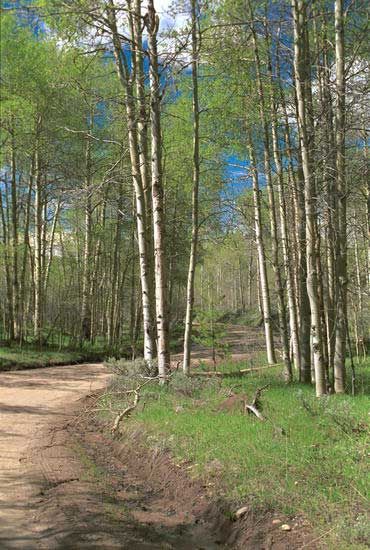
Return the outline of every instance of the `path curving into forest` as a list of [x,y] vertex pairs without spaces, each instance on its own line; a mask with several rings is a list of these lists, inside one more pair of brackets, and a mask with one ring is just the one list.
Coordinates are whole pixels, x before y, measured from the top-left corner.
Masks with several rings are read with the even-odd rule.
[[74,415],[74,407],[80,399],[106,385],[110,375],[106,368],[100,364],[84,364],[77,365],[1,373],[0,378],[0,546],[2,550],[15,548],[30,549],[43,547],[38,543],[38,535],[37,531],[40,527],[35,520],[35,511],[40,498],[40,486],[48,475],[45,464],[41,464],[38,473],[29,464],[28,457],[39,444],[47,425],[65,422]]
[[[0,549],[49,550],[110,549],[151,550],[170,548],[178,550],[217,549],[224,547],[218,539],[219,510],[208,521],[208,497],[201,487],[191,480],[165,457],[166,462],[162,464],[163,456],[153,457],[144,448],[138,453],[136,442],[130,442],[114,456],[112,444],[84,412],[94,400],[94,394],[106,386],[111,375],[103,364],[85,364],[1,373],[0,382]],[[226,339],[232,359],[239,360],[251,358],[261,345],[261,332],[240,326],[228,327]],[[209,360],[209,350],[194,345],[193,364]],[[157,461],[155,477],[152,471],[154,457]],[[149,463],[149,471],[144,473]]]
[[[253,360],[258,352],[265,350],[265,343],[264,334],[261,328],[257,328],[241,325],[228,325],[225,329],[225,335],[222,341],[227,347],[227,354],[216,354],[217,363],[227,358],[236,362],[249,360]],[[191,363],[192,367],[196,367],[201,364],[212,364],[211,349],[199,344],[192,344]],[[183,352],[171,355],[172,364],[175,365],[182,362]]]

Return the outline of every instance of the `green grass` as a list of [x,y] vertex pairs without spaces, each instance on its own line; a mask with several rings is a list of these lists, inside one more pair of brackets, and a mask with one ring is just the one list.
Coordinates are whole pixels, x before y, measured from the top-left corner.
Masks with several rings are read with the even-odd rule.
[[[369,363],[358,368],[359,395],[354,398],[347,395],[331,396],[317,401],[311,387],[295,383],[286,388],[279,374],[279,368],[243,376],[214,380],[209,383],[192,379],[179,379],[172,384],[178,389],[149,387],[146,407],[132,418],[131,426],[136,430],[138,424],[145,429],[151,445],[169,447],[177,463],[183,461],[189,472],[206,480],[215,494],[224,496],[234,506],[247,503],[259,508],[272,509],[288,514],[304,514],[318,532],[329,532],[324,536],[329,548],[365,549],[366,531],[365,511],[369,478],[366,469],[368,458],[368,445],[369,398],[364,394],[370,372]],[[252,398],[256,388],[266,384],[270,385],[262,396],[263,412],[268,421],[264,422],[238,412],[216,412],[217,405],[224,400],[230,389],[243,393]],[[236,364],[225,364],[225,370],[235,370]]]
[[91,353],[86,351],[73,351],[63,350],[59,351],[54,349],[39,350],[35,347],[27,345],[23,347],[13,346],[15,347],[0,347],[0,371],[41,367],[81,362],[91,360],[97,360],[99,356],[95,353]]

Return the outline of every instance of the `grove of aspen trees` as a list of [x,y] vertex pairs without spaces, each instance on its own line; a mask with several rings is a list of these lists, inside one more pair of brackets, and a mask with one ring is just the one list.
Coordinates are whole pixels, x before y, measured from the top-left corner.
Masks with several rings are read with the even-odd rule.
[[286,383],[296,380],[314,385],[317,396],[354,391],[356,362],[367,354],[369,317],[369,271],[370,181],[368,169],[369,119],[369,60],[366,0],[177,0],[165,11],[160,0],[43,0],[3,3],[1,26],[0,319],[0,339],[3,345],[105,350],[110,356],[143,357],[148,364],[155,362],[160,382],[164,382],[171,367],[173,341],[183,354],[180,368],[189,375],[194,327],[203,312],[216,321],[227,315],[254,317],[265,339],[267,365],[280,364]]

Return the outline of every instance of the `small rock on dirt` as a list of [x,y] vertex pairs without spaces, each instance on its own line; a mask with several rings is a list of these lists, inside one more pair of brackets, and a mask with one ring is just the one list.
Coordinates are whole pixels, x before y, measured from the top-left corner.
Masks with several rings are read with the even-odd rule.
[[276,525],[281,523],[281,520],[279,519],[273,519],[272,522],[273,525]]
[[281,526],[281,530],[286,531],[291,531],[291,529],[292,529],[290,525],[286,524],[284,524]]
[[245,506],[237,510],[235,514],[235,518],[238,519],[245,515],[248,511],[248,507]]

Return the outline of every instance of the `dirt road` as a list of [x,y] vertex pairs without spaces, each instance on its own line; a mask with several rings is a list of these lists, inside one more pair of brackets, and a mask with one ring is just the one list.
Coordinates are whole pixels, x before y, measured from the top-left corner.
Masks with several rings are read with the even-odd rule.
[[151,454],[144,448],[138,453],[139,444],[134,441],[118,451],[120,456],[114,459],[112,441],[104,438],[95,425],[83,412],[89,405],[93,392],[105,386],[110,375],[102,365],[81,365],[5,373],[0,376],[0,550],[108,550],[112,549],[143,550],[174,549],[178,550],[219,549],[213,524],[205,525],[200,518],[207,506],[202,489],[174,466],[175,473],[170,481],[169,470],[171,466],[169,459],[164,464],[162,455]]
[[0,374],[0,550],[14,548],[31,549],[40,547],[37,542],[37,529],[42,528],[34,521],[35,509],[40,495],[39,482],[26,459],[32,448],[37,448],[37,441],[45,425],[51,422],[55,423],[68,419],[68,415],[72,413],[72,405],[88,393],[104,387],[110,375],[102,365],[90,364],[11,372]]
[[[5,373],[0,374],[0,550],[123,550],[220,550],[224,548],[242,548],[246,550],[260,550],[272,547],[272,536],[275,541],[273,549],[281,550],[301,548],[306,541],[298,531],[291,532],[287,547],[286,534],[274,529],[271,514],[237,523],[231,521],[229,509],[220,507],[221,501],[208,494],[208,486],[188,475],[188,470],[175,464],[163,444],[148,446],[143,441],[140,429],[125,436],[114,442],[104,428],[85,412],[87,408],[96,406],[93,393],[107,385],[110,374],[103,366],[90,364]],[[251,344],[238,327],[228,336],[233,355],[251,353]]]

